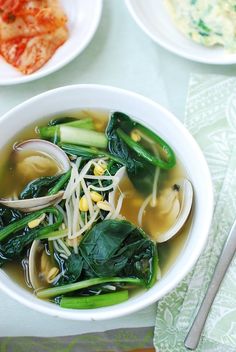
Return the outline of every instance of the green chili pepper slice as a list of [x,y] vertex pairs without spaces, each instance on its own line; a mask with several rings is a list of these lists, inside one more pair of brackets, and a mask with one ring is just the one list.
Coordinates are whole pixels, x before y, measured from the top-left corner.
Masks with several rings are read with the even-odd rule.
[[133,140],[120,128],[117,129],[117,133],[120,138],[132,149],[141,157],[153,165],[167,170],[170,169],[175,166],[176,162],[175,154],[174,153],[170,146],[160,137],[150,130],[138,123],[136,123],[136,128],[152,140],[158,144],[166,156],[166,160],[162,160],[162,159],[158,157],[153,155],[148,151],[141,145]]

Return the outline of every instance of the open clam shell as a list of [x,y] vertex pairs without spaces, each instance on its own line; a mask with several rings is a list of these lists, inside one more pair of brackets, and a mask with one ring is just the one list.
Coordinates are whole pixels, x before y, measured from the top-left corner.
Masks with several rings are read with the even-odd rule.
[[53,195],[35,198],[26,199],[18,200],[0,199],[0,203],[8,207],[12,208],[17,209],[23,212],[31,212],[45,208],[58,202],[62,199],[64,192],[65,191],[59,191],[57,194]]
[[70,169],[70,161],[65,152],[60,148],[57,145],[45,140],[37,139],[30,139],[15,145],[14,148],[16,152],[19,151],[35,151],[44,153],[48,155],[56,161],[58,165],[62,172],[64,172]]
[[[54,159],[62,173],[67,172],[70,168],[70,161],[65,152],[56,145],[50,142],[44,140],[36,139],[30,139],[16,145],[15,148],[15,152],[26,151],[34,151],[41,152],[49,156]],[[12,208],[17,209],[23,212],[32,212],[41,209],[58,202],[62,199],[64,191],[60,191],[56,194],[42,197],[27,199],[19,200],[21,199],[10,199],[0,198],[0,203],[8,207]]]
[[173,191],[177,191],[179,194],[179,199],[180,205],[176,219],[176,220],[173,225],[169,228],[170,229],[162,234],[158,235],[156,241],[159,243],[168,241],[168,240],[174,236],[179,232],[186,222],[189,216],[192,207],[193,201],[193,187],[191,183],[188,179],[184,179],[174,184],[176,185],[173,186]]
[[31,246],[29,257],[29,279],[31,284],[34,289],[36,289],[40,288],[41,284],[38,275],[38,265],[36,268],[36,265],[37,257],[41,257],[43,252],[44,248],[40,241],[38,240],[34,240]]
[[40,240],[34,240],[31,246],[29,256],[29,278],[31,286],[36,290],[43,287],[47,287],[52,282],[53,282],[59,272],[59,269],[53,263],[49,255],[46,253],[44,245],[42,244]]

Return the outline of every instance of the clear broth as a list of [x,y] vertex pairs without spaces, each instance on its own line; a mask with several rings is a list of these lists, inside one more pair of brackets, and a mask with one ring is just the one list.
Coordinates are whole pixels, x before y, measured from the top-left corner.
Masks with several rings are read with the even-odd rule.
[[[158,244],[159,264],[162,276],[168,271],[175,262],[177,258],[180,254],[186,242],[191,224],[192,216],[190,216],[189,219],[181,231],[174,237],[167,242],[160,244]],[[121,183],[120,187],[122,191],[128,194],[123,203],[121,214],[128,220],[137,225],[137,216],[140,205],[142,204],[145,198],[137,192],[129,180],[127,179]],[[37,131],[35,124],[30,126],[24,131],[20,133],[13,139],[9,143],[1,152],[0,165],[0,170],[7,170],[10,172],[9,167],[9,159],[11,160],[12,149],[14,144],[30,138],[38,138]],[[55,118],[61,117],[68,116],[80,118],[92,117],[94,121],[96,129],[99,131],[105,131],[108,120],[108,113],[104,111],[94,110],[84,110],[79,112],[71,111],[73,112],[62,113]],[[30,289],[26,283],[23,266],[21,261],[19,261],[4,264],[4,271],[18,283],[25,288]],[[150,228],[150,224],[154,225],[158,229],[162,231],[169,225],[160,219],[153,208],[149,207],[144,215],[143,228],[148,234]],[[176,165],[172,170],[168,171],[167,177],[160,187],[168,186],[173,184],[173,180],[186,176],[186,174],[179,160]],[[10,188],[11,182],[9,178],[5,179],[6,171],[2,172],[0,171],[0,184],[3,180],[6,187]],[[46,124],[49,120],[45,118],[38,122],[38,127]]]

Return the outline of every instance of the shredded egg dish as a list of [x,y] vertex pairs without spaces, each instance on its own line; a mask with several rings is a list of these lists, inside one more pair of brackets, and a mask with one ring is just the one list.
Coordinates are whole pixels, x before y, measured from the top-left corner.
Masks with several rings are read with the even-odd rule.
[[221,45],[231,52],[236,52],[236,4],[235,0],[182,0],[180,1],[176,0],[165,0],[166,6],[179,30],[194,41],[207,46]]

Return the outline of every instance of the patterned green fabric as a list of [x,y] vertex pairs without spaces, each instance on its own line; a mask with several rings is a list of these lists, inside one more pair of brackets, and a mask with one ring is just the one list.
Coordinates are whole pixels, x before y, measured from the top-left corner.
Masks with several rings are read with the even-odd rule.
[[[206,248],[193,270],[176,289],[159,302],[154,337],[155,348],[162,352],[178,352],[187,351],[184,346],[184,340],[207,288],[211,278],[220,253],[236,215],[236,79],[222,76],[194,75],[191,78],[186,110],[185,125],[195,137],[203,151],[208,162],[213,178],[215,197],[215,209],[212,226]],[[216,298],[210,313],[197,351],[202,352],[236,352],[236,258],[234,258]]]
[[141,328],[137,329],[122,329],[114,330],[102,333],[84,334],[85,335],[74,336],[47,338],[25,337],[14,338],[16,337],[0,338],[0,352],[123,352],[138,349],[153,347],[152,343],[153,337],[153,328]]

